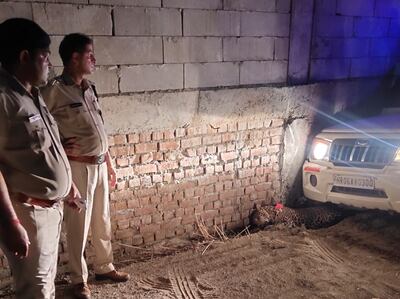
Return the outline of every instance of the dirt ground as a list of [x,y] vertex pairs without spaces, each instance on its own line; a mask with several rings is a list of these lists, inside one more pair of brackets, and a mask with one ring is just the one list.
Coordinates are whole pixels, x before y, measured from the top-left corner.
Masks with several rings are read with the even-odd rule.
[[[249,235],[244,233],[239,237],[233,237],[224,242],[220,241],[202,243],[175,239],[164,242],[148,249],[128,248],[129,254],[121,257],[119,268],[130,273],[133,278],[127,283],[113,284],[89,282],[93,298],[187,298],[191,299],[226,298],[378,298],[400,298],[400,215],[391,215],[381,212],[365,212],[349,217],[333,227],[317,230],[307,230],[303,228],[290,228],[282,226],[275,226]],[[70,298],[70,290],[65,278],[57,281],[57,298]]]

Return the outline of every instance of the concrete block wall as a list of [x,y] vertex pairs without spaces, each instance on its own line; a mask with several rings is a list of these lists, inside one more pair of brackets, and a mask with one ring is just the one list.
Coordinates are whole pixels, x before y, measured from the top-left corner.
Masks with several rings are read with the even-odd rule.
[[352,1],[340,0],[315,0],[315,9],[309,79],[313,81],[383,76],[393,70],[400,57],[400,36],[399,31],[400,5],[399,1],[379,0],[356,0]]

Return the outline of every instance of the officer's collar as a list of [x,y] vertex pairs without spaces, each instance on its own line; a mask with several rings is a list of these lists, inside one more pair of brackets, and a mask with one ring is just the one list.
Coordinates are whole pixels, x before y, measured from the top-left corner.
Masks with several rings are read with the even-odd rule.
[[86,90],[92,85],[93,85],[91,81],[90,81],[85,78],[83,78],[81,85],[82,86],[77,85],[73,80],[69,74],[64,71],[61,76],[60,76],[64,84],[68,86],[75,86],[84,90]]
[[0,66],[0,81],[7,81],[10,88],[19,93],[22,95],[27,95],[37,97],[39,94],[39,89],[33,85],[30,93],[25,87],[16,77],[11,74],[6,70]]

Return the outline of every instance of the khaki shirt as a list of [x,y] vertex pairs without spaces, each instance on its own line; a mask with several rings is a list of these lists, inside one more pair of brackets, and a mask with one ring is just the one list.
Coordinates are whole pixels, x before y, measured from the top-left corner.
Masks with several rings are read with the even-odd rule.
[[82,82],[82,86],[76,85],[66,73],[52,80],[42,91],[43,97],[51,113],[57,122],[62,138],[67,138],[76,137],[76,144],[79,146],[70,154],[73,156],[93,156],[106,153],[108,149],[107,139],[107,135],[104,128],[102,114],[97,97],[94,91],[93,83],[85,79]]
[[60,141],[57,125],[36,88],[32,88],[32,94],[27,91],[19,81],[0,67],[0,169],[4,176],[10,193],[22,193],[30,197],[52,200],[56,200],[68,195],[72,183],[70,166]]

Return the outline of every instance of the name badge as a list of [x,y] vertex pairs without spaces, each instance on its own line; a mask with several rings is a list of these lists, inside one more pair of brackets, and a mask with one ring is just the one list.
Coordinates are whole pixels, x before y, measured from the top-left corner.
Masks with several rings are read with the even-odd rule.
[[80,107],[84,104],[81,103],[75,103],[68,105],[72,108],[75,108]]
[[36,122],[34,121],[42,120],[42,118],[40,114],[35,114],[37,115],[30,116],[28,119],[29,123]]

